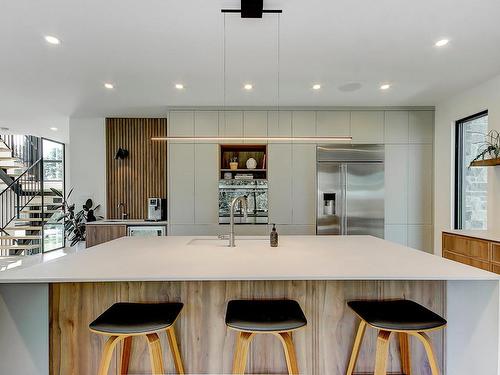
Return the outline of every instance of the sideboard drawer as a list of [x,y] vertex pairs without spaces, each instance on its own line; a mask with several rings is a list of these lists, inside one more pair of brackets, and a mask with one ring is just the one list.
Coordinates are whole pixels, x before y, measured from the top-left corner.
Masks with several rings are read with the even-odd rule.
[[454,235],[443,234],[443,250],[453,252],[453,253],[463,255],[467,257],[476,258],[483,261],[490,261],[489,252],[489,244],[487,241]]
[[478,268],[488,271],[491,271],[491,264],[488,262],[483,261],[462,255],[447,251],[443,251],[443,257],[464,264]]
[[491,261],[497,263],[500,265],[500,243],[491,243],[492,256]]

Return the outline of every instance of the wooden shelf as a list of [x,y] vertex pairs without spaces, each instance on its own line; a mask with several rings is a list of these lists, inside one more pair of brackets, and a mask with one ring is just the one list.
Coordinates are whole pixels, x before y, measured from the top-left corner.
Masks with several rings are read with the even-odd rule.
[[253,173],[260,172],[265,172],[268,170],[266,169],[222,169],[219,171],[224,172],[255,172]]
[[473,167],[478,167],[495,166],[500,165],[500,158],[492,158],[494,159],[477,160],[471,163],[470,166]]

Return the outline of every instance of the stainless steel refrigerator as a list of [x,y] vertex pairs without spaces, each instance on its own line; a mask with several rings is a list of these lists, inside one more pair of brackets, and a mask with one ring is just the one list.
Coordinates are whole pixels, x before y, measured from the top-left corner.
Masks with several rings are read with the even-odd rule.
[[326,145],[317,147],[317,235],[372,235],[384,239],[384,145]]

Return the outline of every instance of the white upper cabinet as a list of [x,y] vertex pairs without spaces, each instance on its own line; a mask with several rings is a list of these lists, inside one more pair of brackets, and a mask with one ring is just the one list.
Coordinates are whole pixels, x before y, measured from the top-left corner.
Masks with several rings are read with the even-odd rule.
[[433,143],[434,131],[434,111],[409,111],[409,143]]
[[316,111],[292,111],[292,134],[294,137],[307,136],[316,136]]
[[350,112],[346,111],[318,111],[317,113],[316,136],[350,136]]
[[[234,136],[239,137],[243,136],[243,111],[221,111],[219,114],[219,136]],[[241,142],[236,143],[242,143]]]
[[395,144],[393,143],[407,144],[409,140],[409,115],[408,111],[385,111],[385,144]]
[[268,114],[268,135],[271,137],[290,137],[292,134],[292,111],[269,111]]
[[219,112],[215,111],[196,111],[194,114],[194,130],[195,136],[200,137],[214,137],[218,136],[219,118]]
[[353,143],[370,143],[379,144],[384,143],[384,111],[351,111],[351,134]]
[[[243,114],[243,129],[244,137],[266,137],[268,134],[268,120],[267,111],[245,111]],[[248,143],[252,144],[259,143],[267,143],[267,140],[258,141],[249,139],[251,140],[245,140],[244,143]]]
[[[194,224],[194,198],[195,194],[194,190],[195,180],[194,155],[194,144],[182,144],[174,143],[169,145],[169,179],[170,183],[169,190],[169,223],[174,224]],[[212,168],[216,168],[215,164]]]
[[169,122],[168,127],[170,136],[187,136],[192,137],[194,134],[194,111],[171,111],[169,115]]
[[311,225],[315,225],[316,211],[316,145],[312,144],[292,144],[292,200],[291,202],[293,210],[292,224]]
[[269,186],[268,191],[269,217],[269,223],[284,224],[290,224],[292,220],[292,144],[270,144],[268,147],[268,154],[269,158],[268,173]]
[[194,200],[195,224],[218,224],[218,218],[218,154],[219,146],[216,144],[196,144],[194,150],[195,172],[194,185]]
[[408,145],[385,145],[385,224],[406,224],[408,212]]
[[433,146],[430,144],[415,144],[408,146],[409,163],[408,174],[409,172],[408,193],[409,197],[408,202],[408,224],[432,224],[432,193],[433,171]]

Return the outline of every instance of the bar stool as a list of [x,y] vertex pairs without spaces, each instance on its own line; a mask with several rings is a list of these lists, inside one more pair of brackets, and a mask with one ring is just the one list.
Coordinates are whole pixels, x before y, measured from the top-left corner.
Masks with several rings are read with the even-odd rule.
[[225,322],[229,328],[238,332],[237,343],[234,355],[233,366],[233,374],[244,374],[246,366],[249,345],[251,341],[256,334],[271,334],[278,337],[283,346],[289,375],[299,373],[294,344],[292,338],[292,332],[306,326],[307,321],[302,310],[297,302],[292,300],[233,300],[228,303]]
[[411,375],[411,361],[409,343],[409,336],[415,337],[424,345],[432,375],[439,375],[439,370],[429,337],[426,332],[444,328],[447,323],[443,318],[414,301],[406,300],[376,300],[372,301],[351,301],[347,304],[361,320],[357,332],[346,375],[352,375],[354,370],[366,327],[370,326],[379,330],[376,349],[375,371],[374,375],[385,375],[386,371],[390,337],[392,333],[398,333],[399,339],[402,372],[406,375]]
[[165,330],[173,356],[176,370],[180,374],[185,374],[173,326],[183,307],[183,303],[115,303],[89,325],[90,331],[102,335],[110,336],[104,347],[99,369],[98,375],[107,375],[113,352],[117,344],[124,339],[124,343],[121,358],[121,367],[120,374],[127,374],[133,336],[143,336],[147,337],[152,370],[153,374],[164,374],[161,345],[158,333]]

